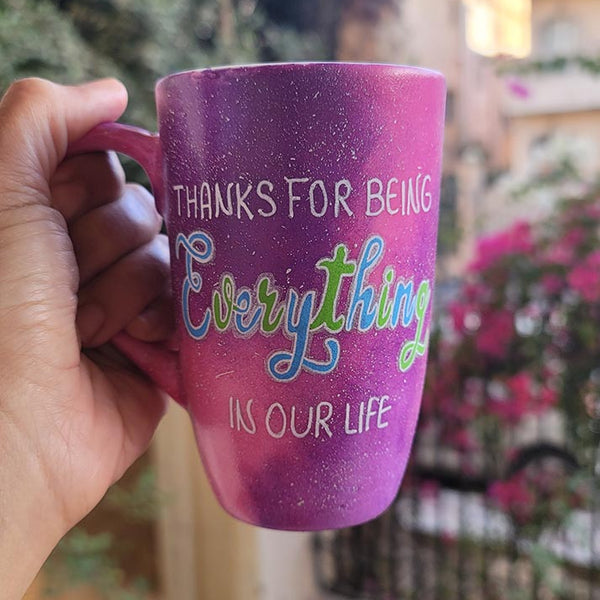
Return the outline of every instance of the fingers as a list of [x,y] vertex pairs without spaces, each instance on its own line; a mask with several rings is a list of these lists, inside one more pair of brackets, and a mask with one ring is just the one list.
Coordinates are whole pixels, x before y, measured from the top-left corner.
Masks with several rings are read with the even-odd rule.
[[29,189],[43,192],[34,196],[30,194],[8,194],[0,199],[0,210],[5,207],[45,201],[49,202],[48,181],[65,155],[69,144],[82,136],[96,125],[103,122],[116,120],[123,112],[127,103],[127,94],[123,84],[111,79],[97,81],[78,86],[61,86],[42,79],[31,78],[18,81],[12,84],[0,102],[0,177],[17,189]]
[[0,177],[5,193],[0,194],[0,210],[33,206],[51,206],[59,211],[67,221],[80,272],[78,323],[81,337],[86,345],[98,346],[127,326],[147,340],[165,331],[168,317],[157,325],[168,302],[168,248],[164,237],[155,237],[159,227],[159,221],[148,195],[139,188],[125,186],[122,171],[112,155],[92,154],[70,158],[62,163],[69,146],[99,123],[116,120],[124,111],[127,101],[126,89],[116,80],[102,80],[79,86],[62,86],[40,79],[26,79],[14,83],[0,102]]
[[126,332],[135,338],[147,342],[154,342],[166,340],[172,335],[175,326],[174,321],[172,303],[172,299],[170,293],[165,293],[153,302],[127,326]]
[[52,199],[52,206],[61,212],[68,223],[99,206],[119,199],[125,191],[125,174],[115,153],[98,152],[80,155],[67,159],[59,165],[50,182],[50,188]]
[[[104,343],[125,326],[131,335],[145,341],[165,340],[171,333],[173,327],[168,284],[168,254],[164,238],[157,243],[161,250],[157,252],[152,243],[160,230],[162,221],[156,210],[153,197],[140,185],[125,184],[123,171],[115,155],[111,153],[92,153],[69,158],[60,165],[51,181],[52,205],[63,214],[69,225],[69,231],[79,270],[79,296],[78,327],[83,346],[94,347]],[[141,272],[148,268],[152,270],[147,273]]]
[[[162,333],[171,329],[171,312],[169,298],[169,278],[168,243],[165,236],[159,235],[146,244],[121,258],[80,289],[77,323],[83,347],[95,347],[108,341],[117,333],[130,325],[135,319],[139,320],[133,326],[134,331],[141,332],[143,339],[162,339]],[[152,328],[157,322],[162,324],[152,332]],[[146,308],[149,312],[144,315]]]
[[159,233],[162,221],[155,208],[153,197],[142,186],[129,184],[124,189],[124,193],[118,200],[95,209],[73,222],[70,227],[70,233],[80,272],[80,286],[85,286],[89,281],[125,255],[149,242]]

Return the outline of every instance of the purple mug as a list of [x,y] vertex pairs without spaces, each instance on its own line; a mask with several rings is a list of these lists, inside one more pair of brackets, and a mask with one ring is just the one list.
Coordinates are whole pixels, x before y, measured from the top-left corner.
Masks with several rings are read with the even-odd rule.
[[405,66],[333,63],[299,63],[216,68],[172,74],[157,82],[159,135],[112,122],[98,126],[72,147],[72,152],[112,149],[134,157],[147,172],[170,239],[172,280],[176,309],[176,349],[139,342],[121,333],[114,343],[189,412],[203,462],[220,503],[231,515],[255,525],[284,530],[315,530],[351,526],[374,518],[392,503],[402,479],[416,427],[426,364],[435,261],[445,97],[445,79],[437,72]]

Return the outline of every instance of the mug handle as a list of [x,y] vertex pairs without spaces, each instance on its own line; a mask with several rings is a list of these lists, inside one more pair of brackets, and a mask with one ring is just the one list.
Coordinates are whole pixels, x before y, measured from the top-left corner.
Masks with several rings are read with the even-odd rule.
[[[140,128],[113,122],[98,125],[70,146],[67,153],[68,156],[90,152],[112,150],[129,156],[141,165],[150,180],[158,212],[164,216],[165,200],[160,142],[159,135]],[[120,332],[110,341],[137,366],[159,387],[185,408],[187,407],[181,392],[178,352],[169,348],[166,343],[148,343],[137,340],[124,332]]]

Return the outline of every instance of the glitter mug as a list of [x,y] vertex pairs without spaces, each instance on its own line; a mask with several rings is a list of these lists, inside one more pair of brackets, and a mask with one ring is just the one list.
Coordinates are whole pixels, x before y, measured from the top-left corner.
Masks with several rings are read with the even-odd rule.
[[72,147],[72,152],[115,149],[137,160],[147,172],[168,233],[176,320],[176,351],[118,334],[114,343],[189,412],[202,460],[219,502],[231,515],[255,525],[284,530],[317,530],[354,525],[374,518],[391,504],[401,483],[412,443],[419,410],[425,371],[434,275],[446,82],[438,72],[406,66],[336,63],[297,63],[215,68],[172,74],[156,84],[159,134],[115,123],[101,124]]

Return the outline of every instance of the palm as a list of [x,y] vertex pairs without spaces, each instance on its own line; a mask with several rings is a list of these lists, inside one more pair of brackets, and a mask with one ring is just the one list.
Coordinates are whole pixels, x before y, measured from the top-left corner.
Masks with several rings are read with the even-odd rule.
[[102,365],[82,355],[79,377],[81,390],[74,408],[63,422],[61,434],[55,438],[54,444],[62,447],[48,449],[65,458],[65,463],[52,465],[57,469],[56,478],[65,478],[62,487],[64,497],[70,499],[65,504],[68,519],[74,523],[87,513],[102,497],[109,486],[116,481],[147,446],[165,407],[164,396],[140,376],[129,371],[115,359],[105,353],[96,356]]

